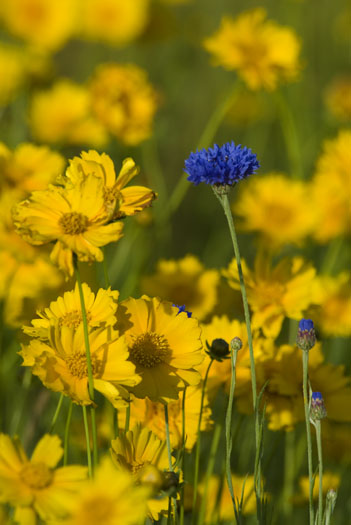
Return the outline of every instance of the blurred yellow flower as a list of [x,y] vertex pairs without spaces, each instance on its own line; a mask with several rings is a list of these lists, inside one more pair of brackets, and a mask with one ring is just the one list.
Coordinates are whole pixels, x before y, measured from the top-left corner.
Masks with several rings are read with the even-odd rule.
[[192,255],[188,255],[183,258],[176,260],[163,260],[158,261],[155,274],[143,278],[141,284],[142,291],[150,295],[159,296],[180,306],[185,305],[187,310],[192,312],[193,316],[198,319],[204,319],[213,309],[218,301],[217,290],[219,282],[219,271],[212,269],[207,271],[198,258]]
[[330,458],[339,463],[347,464],[351,464],[351,424],[343,424],[332,422],[326,418],[323,422],[322,431],[322,444],[324,456]]
[[[118,468],[132,473],[134,481],[139,484],[149,487],[151,493],[147,503],[148,513],[153,520],[157,520],[161,513],[168,510],[168,497],[160,492],[162,484],[162,472],[169,469],[168,455],[165,441],[161,441],[153,432],[139,425],[135,425],[134,428],[126,433],[120,432],[119,436],[111,442],[111,450],[112,460]],[[152,465],[156,470],[152,471],[152,483],[145,483],[148,479],[149,465]]]
[[77,144],[82,145],[87,144],[96,147],[101,146],[107,142],[107,135],[103,126],[96,119],[92,114],[90,97],[88,89],[67,79],[60,79],[48,90],[38,92],[33,95],[29,118],[30,127],[33,135],[39,141],[52,144],[56,143],[61,144]]
[[11,439],[8,435],[0,434],[0,487],[1,501],[8,503],[15,508],[14,522],[24,524],[36,524],[39,516],[44,521],[63,518],[67,515],[70,504],[76,498],[83,483],[87,476],[87,467],[75,465],[55,468],[63,456],[63,449],[61,445],[61,440],[56,436],[47,434],[37,443],[30,460],[27,456],[22,446],[17,438]]
[[123,161],[121,169],[117,177],[114,166],[110,157],[104,153],[100,155],[95,151],[90,150],[89,152],[82,152],[80,157],[74,157],[70,162],[66,174],[67,179],[75,185],[83,173],[84,177],[92,173],[103,180],[104,186],[104,198],[106,211],[111,214],[114,220],[135,214],[150,206],[157,195],[149,188],[142,186],[132,186],[124,187],[139,173],[139,169],[132,158],[128,158]]
[[[131,405],[130,420],[135,424],[139,422],[145,427],[154,432],[162,441],[166,441],[164,414],[164,404],[146,399],[133,398]],[[196,442],[202,390],[202,382],[195,386],[190,386],[186,388],[185,409],[186,439],[185,447],[190,453]],[[183,393],[179,399],[168,403],[169,427],[171,443],[173,448],[177,449],[182,446],[182,407]],[[209,431],[212,426],[211,416],[212,412],[209,403],[208,397],[205,391],[201,425],[201,431]]]
[[286,244],[295,243],[299,244],[312,232],[316,219],[316,211],[310,205],[310,194],[308,185],[303,182],[293,180],[283,174],[273,173],[268,175],[249,180],[242,188],[239,195],[232,205],[232,211],[242,219],[239,224],[242,230],[259,232],[264,238],[265,242],[271,244],[274,248]]
[[[82,321],[81,303],[77,283],[73,291],[67,291],[55,301],[51,302],[49,306],[43,310],[37,312],[40,318],[31,320],[32,326],[27,326],[23,327],[23,332],[32,337],[37,337],[43,340],[49,340],[50,328],[53,322],[63,326],[78,328]],[[119,292],[100,288],[95,296],[87,284],[83,282],[82,286],[87,317],[88,326],[93,328],[100,327],[113,326],[116,321],[115,315],[117,307],[117,303]]]
[[328,110],[333,117],[343,122],[349,122],[351,119],[351,75],[346,75],[335,78],[328,86],[325,92],[325,103]]
[[[337,491],[340,485],[341,479],[340,474],[325,470],[323,473],[322,483],[323,491],[324,496],[331,489]],[[300,492],[294,499],[295,503],[304,502],[309,500],[309,476],[304,476],[299,479],[299,484]],[[313,491],[313,499],[318,499],[319,491],[319,475],[317,472],[315,479]]]
[[47,190],[33,192],[29,198],[16,206],[13,213],[15,226],[18,233],[28,242],[35,245],[41,245],[57,241],[51,253],[51,259],[68,275],[73,275],[73,251],[80,261],[103,261],[103,254],[100,247],[121,238],[123,226],[121,222],[110,222],[111,217],[105,208],[104,188],[102,179],[92,174],[85,177],[82,176],[76,184],[66,188],[50,185]]
[[[65,325],[51,324],[48,343],[37,339],[32,339],[28,345],[23,345],[20,354],[23,358],[22,365],[31,367],[32,373],[38,377],[46,387],[56,392],[60,392],[70,397],[75,403],[88,406],[91,402],[88,391],[88,373],[84,337],[83,324],[81,323],[77,328]],[[135,373],[135,367],[128,359],[128,349],[124,338],[110,328],[98,328],[89,332],[90,349],[94,382],[94,388],[105,396],[114,406],[118,407],[124,404],[123,398],[128,397],[124,387],[132,387],[140,381],[140,377]]]
[[102,459],[93,479],[86,482],[83,486],[78,498],[76,497],[70,508],[70,513],[69,517],[60,521],[54,521],[51,525],[96,525],[100,523],[107,525],[117,524],[130,525],[134,525],[143,523],[146,517],[146,504],[149,493],[149,489],[135,485],[131,474],[115,468],[110,458],[107,457]]
[[0,43],[0,76],[1,80],[0,87],[0,107],[9,103],[16,95],[19,90],[22,86],[25,80],[25,72],[23,60],[20,51],[11,46]]
[[321,243],[325,243],[338,236],[346,234],[350,234],[351,216],[351,131],[346,129],[340,131],[336,138],[325,141],[322,154],[317,162],[316,173],[311,183],[311,197],[314,207],[318,213],[316,228],[314,234],[315,239]]
[[149,19],[149,14],[150,0],[135,0],[127,2],[123,0],[83,0],[82,4],[81,19],[81,27],[83,35],[90,39],[103,41],[113,45],[122,46],[128,44],[139,36],[143,31]]
[[351,277],[350,273],[345,271],[334,277],[330,276],[322,276],[317,279],[314,293],[315,295],[315,302],[318,306],[313,307],[310,312],[316,324],[326,336],[337,337],[347,337],[351,335]]
[[275,90],[280,82],[292,81],[296,78],[301,68],[299,60],[300,41],[292,28],[281,26],[272,20],[266,20],[266,11],[262,8],[256,8],[242,13],[235,19],[228,17],[223,17],[220,29],[213,35],[204,41],[204,47],[212,54],[214,63],[222,66],[228,70],[236,70],[248,86],[254,90],[260,89]]
[[64,158],[58,153],[45,146],[40,146],[29,143],[21,143],[12,151],[4,144],[0,142],[0,171],[1,175],[0,186],[0,190],[15,188],[18,192],[18,199],[26,197],[28,193],[37,190],[45,189],[48,184],[56,179],[61,174],[65,164]]
[[105,127],[109,132],[127,145],[136,145],[150,137],[152,133],[153,120],[157,107],[157,96],[155,90],[148,80],[146,72],[137,66],[132,64],[122,65],[114,63],[107,63],[98,66],[90,82],[91,104],[94,115]]
[[[261,251],[256,257],[254,265],[254,270],[250,270],[244,261],[242,261],[243,272],[247,291],[248,301],[252,311],[252,330],[262,330],[265,336],[274,338],[278,336],[285,317],[298,320],[303,317],[303,312],[312,304],[311,289],[315,281],[316,271],[311,263],[304,261],[301,257],[287,258],[281,259],[274,267],[270,258]],[[223,270],[223,274],[228,280],[229,285],[235,289],[240,289],[236,260],[233,259],[227,270]]]
[[125,336],[130,355],[129,360],[136,365],[136,373],[140,374],[142,378],[140,384],[131,389],[132,393],[141,399],[147,397],[154,401],[168,402],[173,399],[178,399],[179,393],[186,385],[197,385],[201,379],[199,374],[194,368],[202,362],[203,356],[201,350],[200,329],[196,320],[188,317],[185,312],[178,313],[178,308],[172,306],[172,303],[144,295],[139,299],[130,298],[120,303],[117,312],[117,321],[116,328],[120,334]]
[[32,45],[47,51],[55,51],[62,46],[72,34],[75,27],[77,11],[77,2],[74,0],[61,0],[57,2],[50,0],[2,0],[1,12],[3,20],[9,32],[18,37],[23,39]]

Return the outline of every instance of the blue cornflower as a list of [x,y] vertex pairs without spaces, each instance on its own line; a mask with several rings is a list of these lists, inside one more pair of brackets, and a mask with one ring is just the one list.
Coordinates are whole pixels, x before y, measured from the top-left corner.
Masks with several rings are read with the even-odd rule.
[[316,339],[316,335],[313,321],[309,319],[300,319],[299,323],[296,341],[298,347],[305,351],[309,351],[315,345]]
[[177,315],[183,312],[185,312],[186,313],[188,318],[191,318],[192,316],[192,312],[187,311],[185,305],[180,306],[175,304],[172,304],[173,307],[177,307],[178,309],[179,310]]
[[310,319],[301,319],[299,322],[299,329],[303,331],[308,330],[308,331],[314,328],[314,324],[312,320]]
[[185,172],[189,175],[187,180],[197,185],[202,182],[212,185],[231,186],[252,174],[260,167],[256,157],[249,148],[238,145],[237,147],[233,141],[224,144],[220,147],[216,143],[213,148],[197,150],[194,154],[193,151],[185,162]]
[[313,392],[311,397],[310,416],[312,420],[319,420],[324,418],[328,415],[327,414],[322,394],[319,392]]

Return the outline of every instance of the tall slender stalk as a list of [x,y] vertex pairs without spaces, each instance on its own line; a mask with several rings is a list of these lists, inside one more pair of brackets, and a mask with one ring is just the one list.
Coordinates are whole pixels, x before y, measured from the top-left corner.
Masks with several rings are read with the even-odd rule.
[[321,427],[321,421],[317,419],[315,423],[316,433],[317,448],[318,456],[319,478],[319,486],[318,509],[318,525],[322,525],[323,521],[323,461],[322,450]]
[[[97,431],[95,412],[94,399],[94,385],[90,347],[88,326],[86,309],[85,304],[83,291],[81,279],[76,257],[74,263],[76,279],[78,285],[82,314],[84,337],[86,353],[87,364],[88,380],[88,388],[89,396],[92,402],[91,411],[92,430],[93,446],[93,456],[94,466],[97,466],[98,460]],[[89,450],[90,448],[90,440],[89,442]]]
[[309,352],[305,350],[302,351],[303,367],[303,391],[304,407],[306,427],[307,443],[308,464],[309,484],[309,515],[310,525],[314,525],[314,518],[313,495],[314,478],[313,475],[312,452],[312,440],[311,436],[310,415],[309,403],[308,390],[308,368]]
[[199,416],[197,430],[197,438],[195,454],[194,480],[193,487],[192,519],[190,524],[194,525],[196,520],[195,514],[197,499],[198,476],[199,474],[199,465],[201,445],[201,426],[203,407],[205,393],[207,382],[208,377],[211,366],[213,362],[212,357],[207,368],[203,382],[202,389]]
[[62,405],[64,397],[64,396],[61,392],[59,399],[54,415],[51,423],[49,433],[52,433],[56,424],[58,418]]
[[83,412],[83,418],[84,426],[86,441],[87,453],[88,473],[90,478],[94,477],[93,476],[92,461],[91,457],[90,438],[89,428],[87,414],[87,410],[85,405],[82,406]]
[[[180,453],[180,467],[183,473],[183,479],[185,479],[185,447],[186,433],[185,426],[186,428],[185,411],[185,404],[187,387],[185,386],[183,393],[182,402],[182,445]],[[182,485],[180,493],[180,525],[184,525],[184,515],[185,511],[184,504],[184,485]]]
[[71,420],[72,415],[73,403],[74,402],[70,401],[67,416],[65,427],[64,442],[64,448],[63,463],[64,467],[67,463],[68,457],[68,449],[69,435]]
[[[168,457],[169,467],[170,472],[174,472],[173,464],[172,459],[171,448],[170,437],[169,426],[168,405],[166,404],[164,405],[165,421],[165,426],[166,440]],[[174,522],[176,522],[177,508],[176,498],[174,498],[170,496],[169,498],[168,519],[169,520],[170,519],[171,505],[171,500],[173,500],[173,502]]]
[[234,395],[236,380],[236,364],[237,358],[238,348],[232,349],[231,347],[231,377],[230,390],[225,422],[226,448],[226,474],[227,482],[231,497],[233,505],[234,515],[236,515],[237,508],[236,505],[233,487],[231,473],[231,463],[232,441],[232,416]]

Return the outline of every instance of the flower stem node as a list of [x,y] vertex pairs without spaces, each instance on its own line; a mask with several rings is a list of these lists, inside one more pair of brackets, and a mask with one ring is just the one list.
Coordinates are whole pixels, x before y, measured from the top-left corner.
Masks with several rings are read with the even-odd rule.
[[212,342],[210,346],[207,340],[206,343],[207,348],[206,352],[210,358],[218,361],[221,362],[225,359],[229,358],[230,356],[229,345],[225,340],[220,338],[215,338]]
[[238,351],[242,348],[243,344],[241,339],[239,337],[235,337],[231,340],[230,345],[230,347],[232,352]]
[[316,337],[313,320],[308,319],[302,319],[299,323],[298,331],[297,336],[296,343],[299,348],[304,351],[308,351],[313,348],[316,342]]
[[327,413],[322,395],[320,392],[313,392],[312,394],[311,401],[310,414],[310,418],[314,421],[324,419],[327,415]]

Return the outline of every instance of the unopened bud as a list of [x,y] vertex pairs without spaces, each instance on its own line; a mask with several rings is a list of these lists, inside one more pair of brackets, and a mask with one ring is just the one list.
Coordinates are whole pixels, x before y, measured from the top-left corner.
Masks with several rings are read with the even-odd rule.
[[206,344],[207,348],[206,352],[211,358],[221,362],[222,360],[227,358],[230,357],[229,345],[224,339],[218,338],[212,341],[211,345],[210,346],[206,340]]
[[301,350],[308,351],[315,345],[316,340],[316,336],[313,321],[309,319],[300,319],[298,330],[296,342],[297,345]]
[[231,349],[233,352],[238,351],[242,348],[243,344],[241,339],[238,337],[234,337],[231,341],[230,343]]
[[323,398],[321,393],[319,392],[313,392],[312,395],[311,399],[310,416],[312,420],[320,420],[326,417],[328,415],[327,414]]
[[164,492],[169,496],[171,497],[175,497],[180,487],[179,478],[179,474],[173,471],[167,471],[163,472],[163,483],[161,489]]

